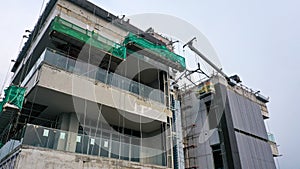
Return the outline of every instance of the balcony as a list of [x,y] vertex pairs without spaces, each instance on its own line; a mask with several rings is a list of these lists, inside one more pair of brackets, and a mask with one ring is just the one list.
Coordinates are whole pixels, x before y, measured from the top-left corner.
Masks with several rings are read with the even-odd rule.
[[166,166],[166,155],[164,151],[160,149],[156,149],[147,147],[141,145],[139,138],[132,137],[128,137],[125,135],[120,136],[122,141],[118,141],[111,136],[110,131],[101,130],[97,136],[92,136],[84,134],[80,134],[51,128],[47,128],[42,126],[27,124],[24,128],[19,131],[12,140],[6,143],[0,150],[0,157],[3,158],[7,155],[13,152],[21,146],[28,146],[39,147],[53,150],[70,152],[89,155],[111,158],[135,162],[139,162],[145,164],[149,164],[162,166]]
[[268,119],[269,117],[269,112],[267,108],[266,104],[263,103],[259,103],[263,117],[263,119]]
[[105,52],[107,52],[116,57],[120,59],[125,59],[126,57],[126,50],[125,46],[123,46],[108,39],[94,32],[80,27],[70,22],[59,17],[55,17],[51,24],[50,30],[51,29],[52,30],[51,35],[60,39],[67,39],[71,37],[72,38],[84,43],[89,44],[92,46],[97,48]]
[[278,144],[277,146],[274,135],[272,133],[268,133],[268,141],[271,147],[271,150],[274,157],[276,157],[280,156],[278,148]]
[[172,52],[165,46],[155,44],[143,38],[131,33],[129,33],[129,35],[125,38],[123,43],[129,51],[138,51],[144,55],[154,60],[156,60],[162,63],[180,71],[182,71],[186,69],[185,58]]
[[42,54],[35,64],[31,70],[22,82],[22,86],[25,86],[31,78],[38,68],[38,67],[44,63],[49,64],[47,65],[53,66],[62,70],[82,76],[89,78],[98,82],[104,83],[104,84],[115,87],[124,91],[129,92],[137,96],[154,101],[160,103],[164,104],[164,93],[157,89],[152,88],[143,84],[136,82],[127,78],[114,73],[109,73],[108,71],[96,66],[77,60],[71,58],[64,54],[58,52],[54,50],[47,48]]

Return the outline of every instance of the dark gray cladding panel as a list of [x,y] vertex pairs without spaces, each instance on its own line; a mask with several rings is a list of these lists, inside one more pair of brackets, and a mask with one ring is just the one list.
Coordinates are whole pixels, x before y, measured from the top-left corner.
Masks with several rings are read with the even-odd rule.
[[218,126],[221,130],[220,138],[221,142],[224,146],[225,150],[224,155],[225,153],[226,159],[225,168],[228,168],[241,169],[240,159],[236,140],[236,137],[234,133],[234,128],[232,116],[229,103],[228,96],[228,91],[227,87],[221,84],[217,84],[215,85],[216,93],[215,97],[213,101],[213,105],[217,105],[218,109],[216,113],[218,117],[221,117],[220,122]]
[[[261,168],[272,169],[274,164],[270,159],[274,160],[270,151],[270,145],[263,139],[267,139],[267,135],[261,111],[259,105],[246,97],[240,95],[229,89],[223,85],[218,84],[215,86],[216,90],[216,94],[215,98],[213,102],[217,105],[222,109],[219,113],[224,112],[222,120],[220,122],[223,133],[224,144],[225,146],[228,165],[229,168]],[[254,158],[257,153],[262,160],[265,155],[266,157],[265,163]],[[242,131],[246,137],[237,137],[236,130]],[[247,159],[249,154],[251,154],[251,158]]]
[[242,133],[236,132],[235,133],[237,140],[237,144],[240,156],[240,157],[242,168],[248,168],[255,169],[253,168],[262,169],[276,169],[275,163],[272,155],[271,148],[268,142],[258,139],[255,138]]
[[234,128],[258,137],[265,139],[267,139],[267,134],[262,115],[261,110],[258,104],[252,101],[247,98],[236,93],[234,91],[228,90],[228,98],[230,109],[230,111],[232,115],[233,124]]
[[260,108],[258,104],[245,97],[238,94],[221,84],[216,84],[215,87],[216,93],[210,97],[198,100],[194,94],[187,95],[183,98],[187,108],[183,111],[185,114],[185,119],[183,122],[186,127],[191,125],[196,124],[193,128],[189,127],[187,129],[187,135],[194,135],[198,139],[189,139],[189,145],[196,144],[196,148],[188,150],[190,154],[198,157],[197,158],[196,163],[199,168],[212,168],[213,159],[210,153],[211,151],[211,146],[213,143],[211,139],[204,139],[210,135],[205,133],[214,129],[218,131],[221,148],[224,161],[224,167],[227,168],[241,169],[245,168],[272,169],[274,168],[274,162],[271,151],[270,146],[265,139],[267,139],[267,135]]

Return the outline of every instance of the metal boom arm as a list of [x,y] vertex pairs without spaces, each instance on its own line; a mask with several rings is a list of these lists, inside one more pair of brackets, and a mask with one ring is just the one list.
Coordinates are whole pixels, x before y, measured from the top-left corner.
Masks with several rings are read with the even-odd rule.
[[223,70],[219,68],[205,56],[193,46],[193,41],[197,39],[196,38],[195,36],[193,39],[186,43],[183,47],[183,49],[186,45],[187,46],[194,52],[199,56],[211,66],[218,72],[228,80],[230,78],[222,71]]

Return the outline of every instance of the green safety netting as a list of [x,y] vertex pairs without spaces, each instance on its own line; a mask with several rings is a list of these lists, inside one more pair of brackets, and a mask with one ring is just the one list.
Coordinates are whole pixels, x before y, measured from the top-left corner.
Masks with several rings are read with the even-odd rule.
[[156,53],[157,55],[162,56],[172,61],[180,64],[184,69],[186,68],[185,59],[185,58],[172,52],[165,46],[161,45],[157,45],[147,40],[132,33],[129,33],[127,37],[125,39],[123,43],[125,45],[129,44],[127,43],[132,43],[132,42],[143,48],[149,49],[150,50]]
[[5,97],[1,103],[0,101],[0,112],[2,112],[3,108],[3,106],[7,103],[12,104],[16,106],[21,110],[23,105],[25,95],[25,91],[26,89],[21,87],[13,86],[9,86],[5,91],[4,89],[5,95]]
[[126,47],[112,41],[92,31],[87,30],[82,28],[78,26],[59,17],[55,17],[51,25],[51,29],[64,34],[68,35],[81,41],[90,44],[95,47],[107,52],[111,53],[112,55],[122,59],[126,59]]
[[51,25],[51,29],[56,31],[67,35],[77,39],[83,42],[88,43],[95,47],[107,52],[111,53],[112,55],[122,59],[126,59],[126,47],[124,46],[131,42],[133,42],[141,47],[148,49],[160,56],[161,56],[179,64],[184,70],[186,67],[185,58],[172,52],[165,46],[161,45],[157,45],[151,42],[132,33],[129,34],[124,40],[123,45],[114,42],[94,32],[80,27],[76,25],[57,16],[53,21]]

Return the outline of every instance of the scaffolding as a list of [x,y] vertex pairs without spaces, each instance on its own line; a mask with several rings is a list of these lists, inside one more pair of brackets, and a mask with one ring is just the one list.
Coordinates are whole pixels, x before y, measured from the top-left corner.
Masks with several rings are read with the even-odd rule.
[[[208,113],[215,110],[216,108],[210,105],[210,100],[215,92],[214,83],[210,80],[202,79],[199,84],[193,84],[189,87],[184,89],[181,93],[182,113],[184,137],[183,140],[184,145],[184,149],[185,169],[194,169],[203,168],[204,166],[209,168],[213,167],[213,159],[211,149],[212,144],[209,132],[214,134],[215,130],[211,130],[211,125],[215,125],[209,123],[210,117],[213,113]],[[184,84],[183,87],[187,87]],[[215,138],[214,136],[211,138]]]
[[196,152],[197,142],[196,136],[197,137],[195,134],[196,124],[193,124],[189,126],[184,130],[190,130],[189,135],[188,133],[184,139],[184,145],[185,159],[186,169],[194,169],[198,168]]
[[5,97],[1,103],[0,101],[0,114],[3,110],[3,107],[4,109],[6,103],[16,106],[19,110],[21,110],[23,105],[25,95],[25,91],[26,89],[21,87],[15,86],[9,86],[5,91],[4,89],[5,95]]
[[186,69],[186,67],[185,58],[170,51],[166,46],[155,44],[147,40],[132,33],[129,33],[127,37],[125,37],[123,44],[126,46],[130,44],[133,44],[138,46],[144,49],[148,50],[152,52],[151,54],[157,55],[162,58],[164,58],[171,61],[177,63],[175,64],[179,64],[180,70],[182,70]]
[[66,20],[65,20],[58,16],[56,16],[53,20],[50,27],[51,31],[55,33],[59,32],[59,33],[67,35],[80,41],[91,45],[99,49],[109,53],[118,58],[122,59],[126,59],[127,52],[127,48],[129,44],[134,44],[145,50],[149,51],[151,54],[157,56],[153,59],[157,59],[168,65],[181,71],[186,69],[185,58],[170,51],[167,47],[163,45],[155,44],[147,40],[132,33],[130,33],[124,38],[123,44],[119,44],[111,40],[96,33],[96,32],[85,29]]
[[58,17],[55,17],[51,24],[51,29],[52,31],[56,31],[60,33],[65,34],[85,43],[87,43],[99,49],[112,54],[112,55],[121,59],[125,59],[126,57],[126,47],[117,43],[114,42],[98,34],[93,31],[90,31],[86,29],[80,27],[76,25],[57,16]]

